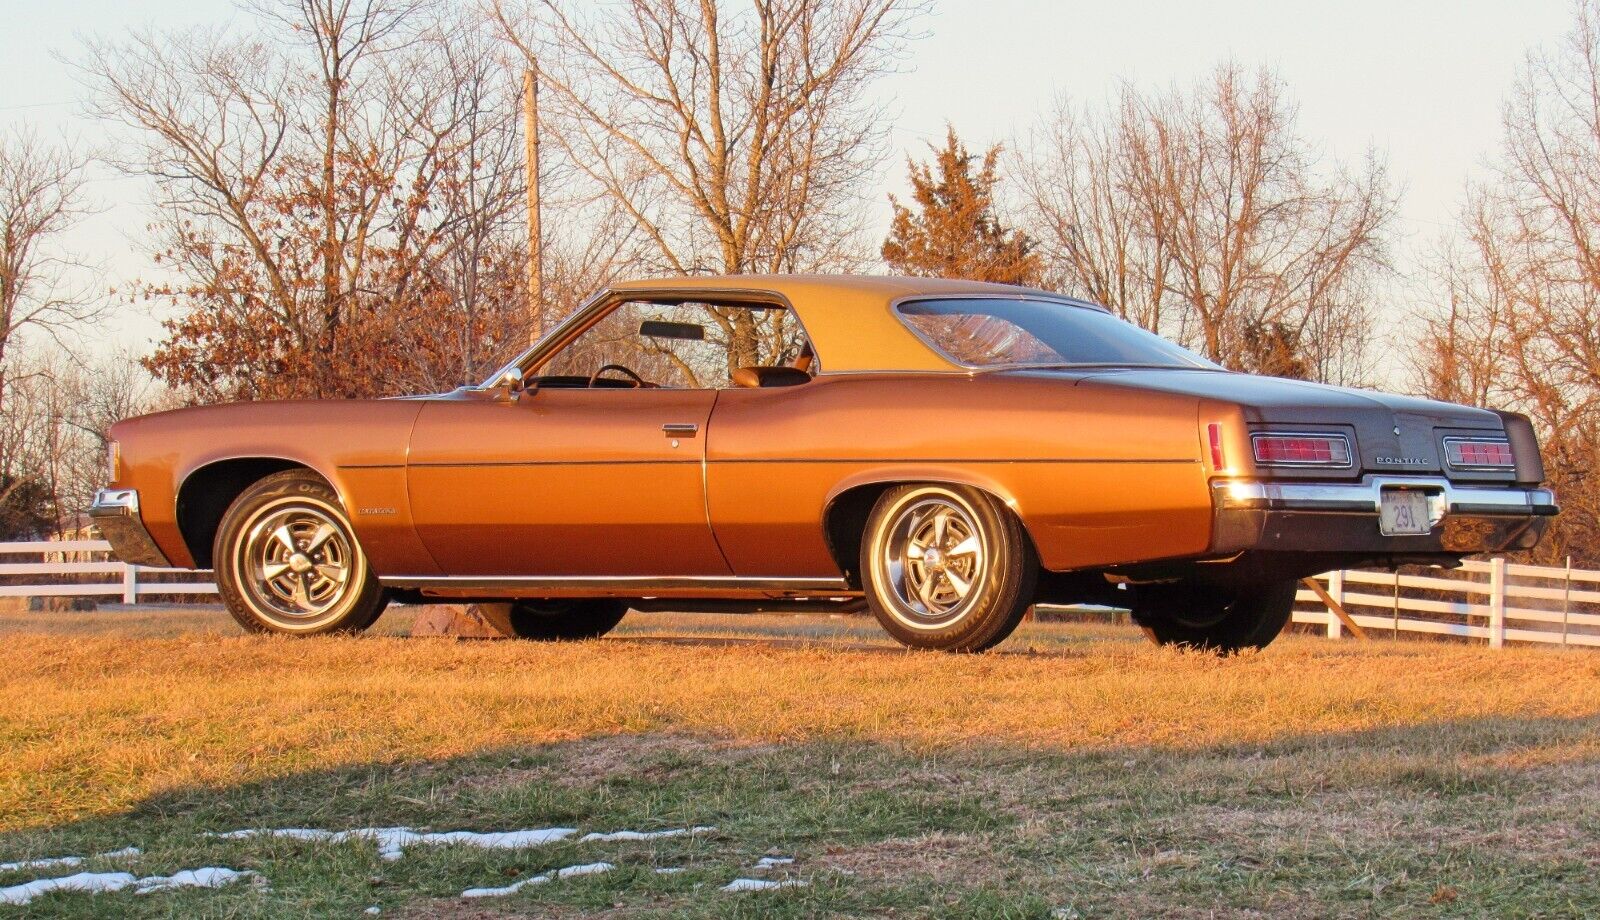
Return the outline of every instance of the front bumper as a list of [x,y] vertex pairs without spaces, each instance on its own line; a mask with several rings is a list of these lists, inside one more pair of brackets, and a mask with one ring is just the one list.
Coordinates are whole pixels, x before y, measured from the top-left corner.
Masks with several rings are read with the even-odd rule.
[[121,561],[132,564],[162,567],[171,567],[171,563],[150,536],[140,517],[138,491],[130,489],[100,489],[87,512],[102,535],[111,545],[113,555]]
[[[1212,484],[1214,522],[1212,551],[1221,555],[1255,549],[1382,556],[1459,555],[1527,549],[1535,545],[1553,516],[1559,512],[1553,493],[1546,489],[1502,486],[1466,486],[1438,477],[1369,476],[1356,483],[1265,482],[1246,480],[1219,480]],[[1420,491],[1427,495],[1431,524],[1428,534],[1393,536],[1379,533],[1379,511],[1382,493],[1389,488]]]

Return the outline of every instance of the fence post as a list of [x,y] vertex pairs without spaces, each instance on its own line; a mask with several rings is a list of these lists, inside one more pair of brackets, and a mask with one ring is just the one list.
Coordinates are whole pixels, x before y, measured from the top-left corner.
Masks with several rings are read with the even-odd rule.
[[1562,646],[1566,647],[1569,643],[1569,627],[1572,584],[1572,558],[1569,554],[1566,558],[1565,586],[1564,591],[1562,617]]
[[133,564],[125,564],[123,578],[123,603],[130,605],[137,603],[137,566]]
[[[1337,570],[1329,573],[1328,592],[1335,602],[1342,605],[1344,600],[1344,570]],[[1343,625],[1339,617],[1329,607],[1327,625],[1327,637],[1335,639],[1341,638],[1343,633]]]
[[1506,628],[1505,618],[1506,606],[1506,558],[1496,557],[1490,560],[1490,599],[1489,644],[1491,648],[1500,648],[1504,647]]
[[1397,639],[1400,629],[1400,602],[1401,576],[1398,566],[1393,571],[1393,590],[1392,595],[1393,599],[1392,618],[1392,637]]

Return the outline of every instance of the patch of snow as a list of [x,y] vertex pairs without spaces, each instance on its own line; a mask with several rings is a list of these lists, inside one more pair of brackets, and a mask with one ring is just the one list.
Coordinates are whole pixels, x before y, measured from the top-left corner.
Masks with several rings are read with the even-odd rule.
[[0,863],[0,872],[63,868],[71,868],[83,865],[89,859],[115,859],[141,855],[141,850],[136,847],[128,847],[123,849],[99,854],[92,857],[69,856],[39,859],[5,863]]
[[232,840],[258,837],[267,837],[317,841],[326,841],[335,837],[337,833],[325,830],[293,828],[289,829],[245,829],[228,832],[215,832],[205,835],[212,838]]
[[724,892],[739,892],[772,890],[793,887],[803,887],[809,885],[808,881],[801,879],[769,880],[759,879],[737,878],[727,885],[723,886],[720,890]]
[[219,887],[257,875],[253,872],[242,872],[223,868],[210,867],[194,870],[185,870],[170,876],[154,876],[141,879],[127,872],[92,873],[85,872],[59,878],[44,879],[0,889],[0,904],[26,905],[36,898],[56,891],[85,892],[109,892],[132,888],[142,893],[185,887]]
[[370,906],[364,910],[364,914],[374,916],[381,915],[381,907],[374,905],[374,906]]
[[257,877],[257,873],[249,871],[242,871],[219,867],[206,867],[198,869],[180,871],[170,876],[155,876],[138,879],[136,883],[137,893],[144,894],[179,888],[218,888],[237,882]]
[[465,845],[488,849],[523,849],[563,840],[576,833],[576,829],[568,828],[531,829],[501,832],[474,832],[466,831],[431,833],[420,833],[404,827],[391,828],[365,828],[342,831],[297,828],[281,829],[248,829],[208,835],[220,839],[244,839],[254,837],[273,837],[339,844],[355,840],[369,841],[376,844],[380,857],[386,861],[394,861],[401,858],[406,847],[417,845]]
[[768,856],[760,859],[754,864],[753,868],[758,869],[765,869],[780,866],[793,864],[796,859],[789,857],[772,857]]
[[593,842],[639,841],[668,838],[713,832],[717,828],[710,826],[695,826],[695,827],[646,832],[624,830],[606,833],[589,833],[578,839],[580,843]]
[[678,874],[686,871],[685,867],[658,867],[653,871],[657,874],[666,875]]
[[137,884],[138,878],[127,872],[101,873],[84,872],[58,878],[44,879],[0,889],[0,903],[14,905],[26,905],[36,898],[55,891],[99,892],[120,890]]
[[615,868],[611,863],[598,862],[561,868],[522,880],[507,886],[495,888],[474,888],[463,891],[459,897],[470,898],[496,897],[511,895],[524,888],[547,883],[561,878],[604,873]]

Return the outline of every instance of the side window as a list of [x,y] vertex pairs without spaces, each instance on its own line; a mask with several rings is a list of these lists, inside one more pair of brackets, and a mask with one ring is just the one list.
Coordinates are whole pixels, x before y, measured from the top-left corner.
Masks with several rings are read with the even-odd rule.
[[[538,380],[546,386],[585,386],[601,368],[611,365],[633,372],[645,386],[682,389],[718,389],[732,386],[732,372],[742,367],[767,367],[795,364],[808,351],[802,330],[789,309],[700,303],[661,303],[630,300],[619,305],[538,369]],[[632,386],[634,381],[625,371],[605,370],[594,386]]]

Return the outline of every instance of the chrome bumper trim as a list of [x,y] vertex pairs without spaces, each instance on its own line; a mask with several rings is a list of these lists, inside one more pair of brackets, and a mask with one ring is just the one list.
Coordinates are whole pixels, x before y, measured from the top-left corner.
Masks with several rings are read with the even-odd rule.
[[138,491],[130,489],[100,489],[87,512],[102,535],[111,545],[113,555],[124,563],[171,568],[172,563],[159,548],[142,523]]
[[700,589],[718,591],[761,591],[828,596],[855,593],[843,578],[803,578],[716,576],[698,577],[571,576],[380,576],[380,582],[387,587],[433,590],[515,590],[521,592],[541,590],[587,590],[625,592],[645,597],[656,591],[681,592]]
[[1428,493],[1431,515],[1436,525],[1446,514],[1546,516],[1557,514],[1559,510],[1553,492],[1542,488],[1531,489],[1512,487],[1459,485],[1441,477],[1368,476],[1358,483],[1310,483],[1222,480],[1213,483],[1214,503],[1217,508],[1262,508],[1273,510],[1341,511],[1377,514],[1379,510],[1382,492],[1387,489],[1419,490]]

